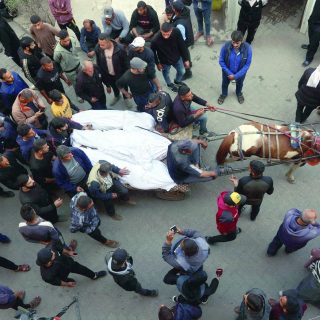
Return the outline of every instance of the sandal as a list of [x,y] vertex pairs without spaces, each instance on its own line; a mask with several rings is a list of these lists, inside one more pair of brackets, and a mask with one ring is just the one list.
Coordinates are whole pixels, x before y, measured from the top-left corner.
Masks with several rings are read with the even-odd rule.
[[35,309],[41,302],[41,298],[40,296],[36,296],[31,302],[30,300],[30,307],[31,309]]
[[103,244],[105,245],[112,248],[117,248],[119,246],[119,242],[118,242],[114,240],[108,240]]
[[68,246],[71,251],[75,251],[77,247],[77,243],[78,244],[76,240],[74,239],[72,239],[69,244],[69,246]]
[[30,271],[31,267],[27,264],[21,264],[23,265],[18,265],[18,269],[14,271],[19,272],[26,272]]
[[206,44],[209,48],[210,47],[214,44],[214,40],[210,37],[212,36],[207,36],[206,40]]
[[226,97],[227,96],[220,95],[218,99],[218,103],[219,105],[223,104]]
[[238,102],[241,104],[245,103],[244,102],[244,98],[243,94],[239,94],[241,95],[238,95]]

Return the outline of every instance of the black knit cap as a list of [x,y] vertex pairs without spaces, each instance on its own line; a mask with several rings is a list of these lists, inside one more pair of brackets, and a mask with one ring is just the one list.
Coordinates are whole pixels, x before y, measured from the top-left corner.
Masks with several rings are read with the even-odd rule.
[[112,258],[113,262],[119,265],[119,264],[123,264],[127,259],[128,257],[128,253],[125,249],[119,248],[113,253]]
[[47,247],[45,247],[39,251],[37,255],[37,259],[36,261],[37,265],[41,266],[45,265],[51,260],[52,256],[51,248]]
[[183,96],[187,94],[190,90],[190,88],[186,85],[181,85],[178,90],[178,94],[179,96]]

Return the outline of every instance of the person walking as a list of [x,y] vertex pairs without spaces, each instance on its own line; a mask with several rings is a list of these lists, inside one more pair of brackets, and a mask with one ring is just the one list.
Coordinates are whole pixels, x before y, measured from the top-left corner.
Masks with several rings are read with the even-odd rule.
[[268,0],[238,0],[238,2],[241,7],[238,21],[237,26],[237,30],[242,32],[243,35],[247,34],[245,42],[251,44],[254,38],[256,32],[260,24],[262,16],[262,8],[268,4]]
[[[252,160],[249,165],[249,169],[250,175],[242,178],[240,180],[233,175],[229,180],[234,184],[234,191],[247,197],[246,204],[251,205],[251,211],[250,216],[251,222],[255,220],[259,212],[265,193],[271,195],[274,190],[273,185],[273,181],[271,177],[263,176],[263,173],[265,169],[264,163],[258,160]],[[241,213],[243,206],[239,206],[239,215]]]
[[53,59],[53,54],[56,43],[55,35],[56,36],[58,36],[59,30],[47,23],[44,23],[41,18],[37,15],[34,15],[30,17],[31,26],[29,30],[30,33],[33,38],[37,44],[39,48],[41,48],[46,55]]
[[85,19],[83,22],[83,28],[81,29],[80,38],[80,45],[82,50],[87,54],[88,58],[92,58],[95,54],[95,53],[94,49],[98,43],[98,38],[101,32],[100,28],[98,27],[94,21],[89,19]]
[[245,78],[247,72],[251,64],[252,58],[252,51],[251,46],[247,43],[243,41],[243,34],[239,31],[233,31],[231,35],[231,41],[227,41],[222,47],[220,52],[219,63],[222,69],[222,92],[218,99],[218,104],[223,104],[224,101],[228,94],[228,87],[230,82],[235,80],[236,84],[236,93],[238,101],[240,104],[244,103],[244,97],[242,91],[243,85]]
[[107,265],[109,273],[111,274],[115,282],[122,288],[126,291],[133,291],[141,295],[141,296],[154,297],[158,296],[158,290],[151,290],[142,288],[141,284],[137,279],[135,275],[135,271],[133,269],[133,259],[128,253],[125,249],[117,248],[113,253],[109,260],[106,260]]
[[211,245],[212,245],[218,242],[227,242],[235,240],[237,236],[242,230],[236,226],[239,218],[239,207],[245,205],[247,198],[239,193],[235,192],[223,191],[225,192],[221,192],[217,199],[217,204],[218,210],[216,214],[216,220],[217,228],[221,235],[215,236],[210,236],[206,237],[206,241]]
[[60,29],[64,29],[66,30],[68,28],[74,32],[79,42],[80,42],[80,32],[72,13],[71,0],[62,0],[58,1],[54,0],[49,0],[48,4],[51,12],[54,17],[59,25]]
[[[194,36],[194,40],[196,43],[200,37],[204,35],[206,42],[207,46],[211,47],[213,45],[214,41],[210,35],[211,31],[211,18],[212,4],[212,0],[193,0],[193,6],[195,15],[197,20],[198,30]],[[205,33],[204,31],[203,24],[205,27]]]
[[[153,50],[155,57],[155,62],[159,71],[162,71],[163,76],[166,83],[169,88],[174,92],[178,92],[178,86],[182,85],[183,76],[185,72],[185,68],[190,68],[190,64],[187,47],[179,30],[169,23],[164,23],[161,27],[160,32],[154,38],[151,43],[151,49]],[[170,77],[170,72],[171,66],[175,68],[177,72],[173,83]]]
[[95,240],[108,247],[115,248],[119,246],[119,244],[117,241],[108,239],[103,236],[99,228],[101,221],[94,206],[94,203],[90,197],[84,192],[80,192],[71,199],[70,205],[71,211],[71,217],[70,230],[73,234],[78,231],[85,233]]
[[289,254],[302,248],[306,246],[309,241],[319,236],[320,234],[320,224],[316,222],[317,217],[317,213],[315,209],[306,209],[302,211],[295,208],[288,210],[285,216],[283,222],[280,226],[275,237],[269,245],[267,251],[267,256],[275,256],[280,248],[284,245],[285,247],[285,252]]
[[[111,101],[110,106],[114,105],[119,101],[120,97],[120,91],[116,85],[116,81],[129,69],[129,62],[127,54],[123,46],[113,40],[105,33],[101,33],[99,36],[98,45],[95,50],[96,54],[96,60],[102,76],[102,82],[106,85],[107,89],[107,93],[110,94],[112,88],[114,95],[114,99]],[[125,100],[127,98],[124,96]]]
[[297,101],[297,108],[296,110],[295,121],[299,123],[304,123],[308,118],[314,109],[316,109],[320,104],[320,65],[316,68],[308,68],[303,74],[299,81],[298,86],[298,90],[295,94]]

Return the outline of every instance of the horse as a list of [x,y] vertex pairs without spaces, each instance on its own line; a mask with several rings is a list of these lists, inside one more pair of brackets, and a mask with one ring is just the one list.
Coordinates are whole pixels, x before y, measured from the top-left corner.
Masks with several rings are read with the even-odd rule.
[[[295,140],[291,138],[293,134],[288,125],[267,125],[253,122],[244,124],[233,130],[225,137],[221,143],[216,155],[216,161],[218,165],[223,165],[229,155],[232,160],[242,160],[253,155],[267,159],[269,163],[273,160],[284,161],[292,160],[292,165],[286,174],[288,182],[294,183],[295,179],[293,174],[295,170],[306,163],[302,158],[309,156],[319,155],[312,160],[308,161],[309,164],[314,165],[320,162],[320,139],[314,130],[304,130],[296,128],[299,138]],[[296,146],[291,146],[296,142]]]

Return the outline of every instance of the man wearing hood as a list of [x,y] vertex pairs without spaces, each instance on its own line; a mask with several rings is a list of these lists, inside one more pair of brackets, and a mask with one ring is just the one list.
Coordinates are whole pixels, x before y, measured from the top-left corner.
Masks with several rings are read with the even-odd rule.
[[[163,260],[173,267],[165,276],[163,280],[165,284],[173,285],[177,284],[177,282],[179,275],[184,274],[190,275],[203,268],[203,264],[209,256],[210,249],[204,237],[197,231],[193,229],[183,229],[176,228],[176,231],[172,229],[169,230],[166,235],[166,240],[162,247],[162,256]],[[182,236],[184,236],[173,242],[175,232]]]
[[127,291],[133,291],[143,296],[155,297],[158,296],[158,290],[143,289],[136,277],[133,268],[133,260],[126,250],[119,247],[112,255],[109,260],[106,260],[109,273],[111,274],[115,282],[122,288]]
[[320,224],[316,221],[317,217],[317,213],[315,209],[306,209],[303,211],[293,208],[288,211],[285,216],[283,222],[280,226],[276,235],[268,247],[267,254],[269,256],[275,256],[277,252],[284,244],[286,253],[291,253],[300,249],[306,246],[309,241],[319,236],[320,234]]

